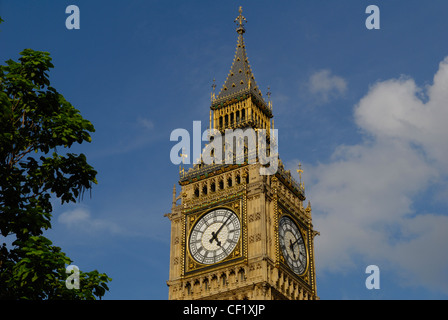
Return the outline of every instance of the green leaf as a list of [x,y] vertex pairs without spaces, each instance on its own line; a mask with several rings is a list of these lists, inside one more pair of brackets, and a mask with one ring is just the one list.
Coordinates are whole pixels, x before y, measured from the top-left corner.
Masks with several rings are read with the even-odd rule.
[[51,223],[54,197],[60,198],[62,202],[75,202],[78,197],[97,183],[96,177],[97,173],[89,164],[85,155],[69,153],[67,149],[75,143],[91,142],[90,132],[94,132],[94,126],[50,84],[50,69],[54,67],[49,53],[25,48],[20,54],[19,61],[7,60],[5,64],[0,66],[0,129],[0,202],[1,206],[0,223],[0,233],[5,236],[10,235],[16,238],[11,247],[0,246],[0,297],[14,299],[90,299],[104,295],[110,278],[100,273],[84,273],[83,281],[87,284],[80,292],[69,291],[64,284],[66,277],[65,266],[71,263],[71,259],[47,238],[42,236],[43,232],[51,227]]

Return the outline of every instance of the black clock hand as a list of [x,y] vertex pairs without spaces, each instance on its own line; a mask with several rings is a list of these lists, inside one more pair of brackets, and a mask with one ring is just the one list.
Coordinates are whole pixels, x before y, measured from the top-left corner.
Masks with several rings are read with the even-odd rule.
[[300,240],[302,244],[303,240],[302,242],[301,238],[298,238],[295,242],[291,242],[293,241],[290,239],[290,243],[289,247],[293,254],[294,259],[296,259],[294,251],[294,247]]
[[217,239],[217,232],[215,235],[215,232],[212,232],[212,238],[208,241],[211,243],[214,241],[212,240],[216,240],[218,246],[221,246],[221,242]]
[[216,240],[218,246],[221,246],[221,242],[219,241],[217,237],[219,233],[222,229],[227,223],[230,219],[232,216],[230,215],[227,219],[221,226],[217,231],[216,233],[214,232],[212,232],[212,238],[208,241],[211,243],[214,241],[212,240]]
[[299,238],[293,243],[291,243],[293,241],[290,240],[290,248],[292,250],[296,243],[302,239],[300,238]]
[[294,242],[294,244],[290,238],[290,243],[289,247],[291,251],[293,253],[294,261],[296,258],[293,248],[294,250],[294,246],[297,241]]
[[290,249],[292,250],[294,246],[298,241],[300,239],[298,239],[294,242],[293,243],[291,239],[290,242]]

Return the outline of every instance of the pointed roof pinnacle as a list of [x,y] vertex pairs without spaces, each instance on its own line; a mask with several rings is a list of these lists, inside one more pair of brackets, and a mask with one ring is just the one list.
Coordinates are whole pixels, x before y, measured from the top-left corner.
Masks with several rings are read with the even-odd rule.
[[242,6],[240,6],[239,9],[239,15],[235,20],[234,22],[237,22],[238,26],[236,30],[237,30],[237,33],[242,34],[245,32],[244,26],[244,22],[247,22],[246,18],[243,16],[242,15]]
[[248,60],[246,52],[243,34],[245,33],[244,23],[248,21],[246,19],[242,14],[242,8],[240,5],[239,10],[239,15],[235,20],[237,27],[238,38],[236,50],[233,62],[229,73],[223,86],[218,94],[212,104],[230,99],[241,94],[250,94],[266,106],[266,109],[268,109],[267,105],[263,98],[261,91],[257,85]]

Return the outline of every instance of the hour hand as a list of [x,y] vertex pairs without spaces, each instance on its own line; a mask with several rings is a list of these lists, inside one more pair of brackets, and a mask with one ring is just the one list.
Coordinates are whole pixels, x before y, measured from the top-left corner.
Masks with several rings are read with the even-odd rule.
[[220,242],[217,237],[219,230],[218,232],[214,233],[216,232],[212,232],[212,238],[208,241],[211,243],[214,241],[212,240],[216,240],[218,246],[221,246],[221,242]]
[[211,244],[214,241],[212,240],[216,240],[218,246],[221,246],[221,242],[218,240],[217,236],[222,229],[228,222],[232,216],[230,215],[226,220],[220,227],[215,234],[215,232],[212,232],[212,238],[209,240]]
[[289,247],[293,255],[294,259],[296,259],[296,256],[294,252],[294,246],[295,242],[294,244],[290,238],[290,242]]

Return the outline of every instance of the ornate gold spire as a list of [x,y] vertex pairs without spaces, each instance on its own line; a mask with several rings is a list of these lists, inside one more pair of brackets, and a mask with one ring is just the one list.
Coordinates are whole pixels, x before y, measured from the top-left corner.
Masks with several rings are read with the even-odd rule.
[[244,38],[243,35],[245,32],[244,24],[248,21],[246,19],[242,14],[242,8],[240,5],[239,10],[239,16],[234,20],[237,24],[237,28],[236,30],[239,35],[238,38],[236,50],[233,62],[230,71],[222,88],[214,100],[212,100],[212,105],[222,102],[229,99],[233,99],[240,95],[249,94],[253,96],[263,104],[268,112],[269,108],[267,104],[264,100],[261,91],[257,85],[246,54]]
[[300,168],[296,170],[299,175],[300,183],[302,183],[301,178],[302,172],[303,174],[303,169],[301,168],[302,166],[300,162],[299,161],[298,167]]
[[212,103],[216,98],[215,93],[216,84],[215,83],[215,77],[213,80],[213,83],[211,87],[212,87],[211,100]]
[[270,97],[271,95],[270,86],[268,86],[268,90],[266,94],[268,98],[268,106],[271,112],[272,112],[272,103]]
[[242,15],[242,6],[240,6],[239,9],[239,15],[235,20],[234,22],[237,22],[238,27],[237,28],[237,33],[242,34],[245,32],[244,25],[245,22],[247,22],[246,18]]

